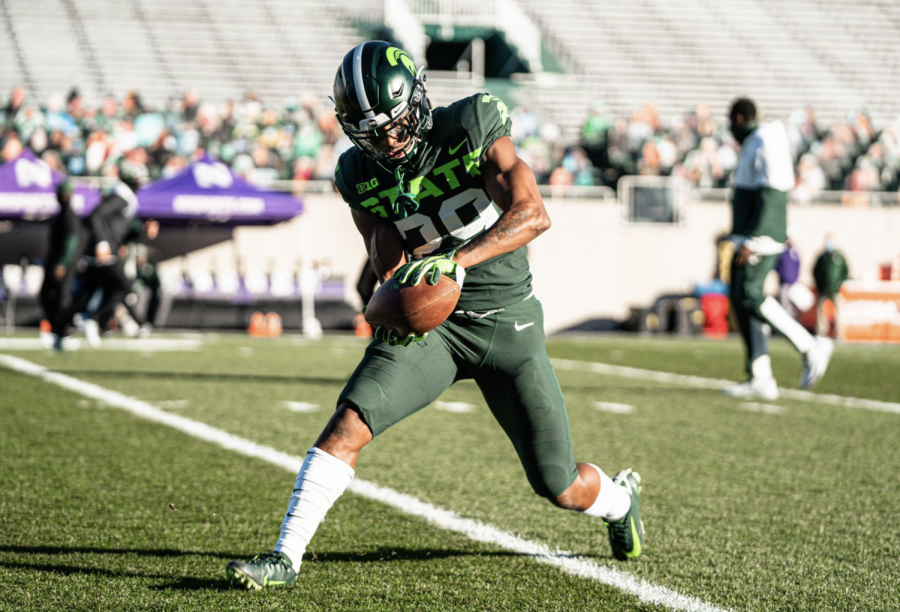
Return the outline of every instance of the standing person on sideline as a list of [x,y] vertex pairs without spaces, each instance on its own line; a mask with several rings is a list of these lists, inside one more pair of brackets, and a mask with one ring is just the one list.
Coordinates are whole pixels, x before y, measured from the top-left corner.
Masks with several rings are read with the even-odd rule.
[[794,171],[787,132],[782,122],[774,122],[758,125],[755,105],[750,99],[737,99],[730,111],[730,129],[741,148],[734,179],[732,240],[735,244],[736,252],[731,269],[731,302],[738,320],[746,351],[746,370],[749,378],[746,382],[724,389],[727,395],[744,398],[778,399],[779,393],[768,354],[766,323],[787,338],[804,358],[800,386],[806,388],[816,384],[825,373],[833,350],[831,339],[811,336],[773,297],[767,297],[763,291],[765,278],[773,268],[784,247],[787,236],[787,192],[794,187]]
[[[40,293],[41,303],[45,319],[50,322],[51,329],[45,345],[48,349],[58,340],[62,343],[66,325],[64,319],[69,308],[71,300],[71,286],[75,269],[80,260],[85,240],[85,231],[81,220],[71,207],[71,199],[73,192],[73,184],[67,178],[57,187],[57,197],[60,207],[60,211],[50,224],[48,252],[44,260],[44,278]],[[45,341],[43,332],[41,341]]]
[[831,299],[834,315],[834,328],[836,329],[838,321],[838,297],[841,285],[849,277],[849,272],[845,257],[836,248],[833,235],[826,235],[824,250],[815,263],[813,274],[818,293],[816,319],[816,333],[823,336],[830,336],[832,332],[831,322],[824,312],[825,303]]
[[422,76],[407,53],[385,42],[370,41],[353,48],[343,59],[334,83],[334,102],[342,128],[356,146],[341,155],[334,179],[364,240],[373,266],[382,282],[392,278],[408,286],[445,274],[463,286],[456,312],[426,337],[398,337],[396,331],[377,327],[373,341],[339,397],[336,412],[306,456],[295,485],[274,551],[227,564],[227,576],[249,588],[295,583],[306,546],[326,513],[351,482],[361,449],[394,424],[431,404],[457,379],[472,378],[478,384],[492,412],[513,444],[532,489],[555,505],[605,520],[614,557],[623,560],[640,556],[644,544],[639,509],[640,475],[627,468],[612,479],[594,465],[574,461],[565,403],[545,348],[541,305],[534,296],[524,246],[551,227],[531,169],[517,157],[511,138],[508,106],[490,94],[479,94],[432,111]]
[[782,252],[779,256],[774,269],[778,275],[780,284],[779,291],[779,301],[783,308],[795,319],[798,317],[798,309],[791,300],[791,293],[799,278],[800,268],[800,258],[799,253],[796,249],[790,234],[790,228],[788,228],[788,235]]
[[[84,322],[85,337],[90,346],[96,348],[101,345],[99,321],[106,321],[115,308],[131,290],[132,283],[125,273],[124,261],[127,250],[125,241],[130,232],[138,204],[134,191],[139,187],[138,175],[122,172],[119,181],[105,191],[100,203],[84,221],[89,233],[85,251],[90,255],[79,293],[66,316],[65,325],[69,324],[73,316],[84,311],[97,289],[103,292],[99,307]],[[60,350],[64,348],[59,342],[55,347]]]

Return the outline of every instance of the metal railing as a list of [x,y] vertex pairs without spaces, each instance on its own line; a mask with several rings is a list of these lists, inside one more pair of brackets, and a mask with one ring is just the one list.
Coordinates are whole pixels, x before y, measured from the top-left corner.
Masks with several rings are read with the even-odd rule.
[[[900,192],[823,191],[814,195],[811,199],[801,198],[794,192],[789,193],[789,201],[794,205],[825,205],[859,207],[885,207],[900,206]],[[617,203],[625,196],[617,196],[617,191],[605,186],[561,186],[539,185],[540,193],[544,198],[574,200],[599,200],[605,203]],[[329,194],[336,193],[332,180],[266,180],[253,182],[254,186],[298,195],[311,194]],[[694,188],[689,190],[690,201],[696,203],[717,203],[730,202],[732,192],[731,188]],[[625,180],[629,188],[633,186],[659,187],[667,181],[674,180],[673,185],[680,191],[684,189],[683,179],[647,176],[626,176],[619,180]],[[95,176],[71,177],[77,183],[96,188],[102,187],[117,180],[114,178]]]
[[[821,191],[811,194],[795,190],[788,193],[789,203],[793,205],[826,205],[856,207],[888,207],[900,205],[900,192],[876,191]],[[728,188],[694,188],[692,192],[692,200],[696,202],[726,202],[731,200],[732,189]]]

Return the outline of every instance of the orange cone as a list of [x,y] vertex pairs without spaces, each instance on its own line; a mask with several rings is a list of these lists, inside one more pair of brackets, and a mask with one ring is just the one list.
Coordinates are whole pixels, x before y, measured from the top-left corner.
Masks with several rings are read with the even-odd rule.
[[353,320],[354,326],[354,332],[356,336],[363,338],[368,338],[372,337],[373,333],[371,325],[365,320],[364,314],[360,313],[355,315]]
[[264,314],[258,311],[252,314],[248,328],[248,334],[253,337],[261,337],[265,334],[266,324],[266,318]]
[[266,336],[272,338],[279,337],[282,333],[282,320],[279,314],[275,312],[269,312],[266,316]]

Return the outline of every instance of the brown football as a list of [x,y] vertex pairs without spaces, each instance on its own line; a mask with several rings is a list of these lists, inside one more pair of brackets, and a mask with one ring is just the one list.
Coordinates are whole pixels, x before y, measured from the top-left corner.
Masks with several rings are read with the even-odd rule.
[[396,330],[401,338],[413,333],[420,335],[431,331],[440,325],[454,310],[460,294],[460,286],[453,280],[442,275],[436,285],[430,285],[423,280],[418,285],[401,287],[396,281],[389,280],[381,285],[376,291],[366,307],[365,320],[374,327],[380,326]]

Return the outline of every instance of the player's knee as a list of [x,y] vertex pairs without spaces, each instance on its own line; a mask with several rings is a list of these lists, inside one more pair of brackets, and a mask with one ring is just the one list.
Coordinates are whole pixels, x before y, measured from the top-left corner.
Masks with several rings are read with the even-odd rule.
[[372,432],[362,417],[358,407],[352,403],[346,401],[339,404],[320,440],[350,450],[359,450],[373,439]]
[[754,313],[755,316],[760,316],[759,309],[765,299],[763,295],[745,295],[740,303],[746,311]]
[[526,474],[530,484],[535,494],[548,499],[552,503],[560,507],[567,507],[561,504],[570,501],[567,496],[567,492],[571,484],[570,474],[561,466],[543,466],[545,467],[527,470]]

